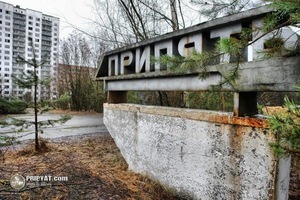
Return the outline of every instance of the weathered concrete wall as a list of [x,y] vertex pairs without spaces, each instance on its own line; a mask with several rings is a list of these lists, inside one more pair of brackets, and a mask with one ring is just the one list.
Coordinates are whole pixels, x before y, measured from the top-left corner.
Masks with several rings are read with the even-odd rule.
[[[130,169],[136,172],[145,174],[182,193],[187,193],[197,199],[209,200],[214,199],[275,199],[276,188],[286,188],[282,186],[276,187],[277,161],[269,147],[268,143],[274,138],[264,129],[265,121],[260,119],[242,118],[233,117],[231,114],[218,112],[183,109],[125,104],[104,104],[104,122],[128,164]],[[284,200],[286,195],[281,195]],[[287,191],[276,191],[282,193]]]

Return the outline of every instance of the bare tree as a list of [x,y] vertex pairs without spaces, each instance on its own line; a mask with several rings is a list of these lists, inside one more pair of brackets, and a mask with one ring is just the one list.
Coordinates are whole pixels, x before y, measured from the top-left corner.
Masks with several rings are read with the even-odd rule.
[[182,28],[186,28],[186,24],[193,24],[198,23],[198,18],[199,14],[197,10],[192,10],[193,15],[192,17],[190,9],[187,2],[184,3],[180,0],[93,0],[92,11],[94,14],[94,18],[88,20],[93,28],[87,32],[83,30],[82,31],[87,33],[88,35],[101,40],[104,46],[108,47],[108,49],[113,49],[134,43]]
[[96,45],[92,48],[87,40],[82,33],[74,32],[66,39],[61,42],[61,59],[62,63],[59,65],[58,70],[59,77],[57,82],[59,94],[60,96],[69,95],[71,102],[71,109],[76,110],[94,110],[101,111],[100,101],[103,101],[104,95],[101,83],[95,82],[92,79],[96,69],[94,66],[97,62],[98,57],[94,57],[92,51],[97,50],[103,50]]
[[242,11],[248,9],[256,7],[263,4],[261,3],[264,3],[260,0],[191,0],[191,3],[199,7],[199,12],[206,17],[210,19],[216,18],[219,17],[226,15],[234,14]]
[[176,5],[176,0],[170,0],[171,15],[172,21],[172,26],[173,30],[179,30],[179,24],[177,12]]
[[[90,21],[94,26],[94,34],[97,34],[97,38],[103,41],[102,44],[110,49],[121,47],[130,44],[148,39],[171,31],[178,30],[185,27],[185,17],[182,10],[183,5],[180,0],[165,0],[161,1],[155,0],[94,0],[94,11],[96,18]],[[150,93],[148,95],[155,97],[154,102],[159,102],[160,105],[173,106],[175,101],[168,99],[170,98],[183,100],[183,93],[170,93],[162,91]],[[183,106],[178,104],[178,102],[176,101],[177,106]],[[145,98],[149,100],[154,98]]]

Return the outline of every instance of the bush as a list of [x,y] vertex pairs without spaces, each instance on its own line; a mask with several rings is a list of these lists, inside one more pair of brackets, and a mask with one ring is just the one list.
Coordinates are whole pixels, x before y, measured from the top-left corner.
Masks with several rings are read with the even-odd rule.
[[17,99],[6,100],[6,99],[0,97],[0,113],[3,114],[16,114],[23,113],[24,111],[28,106],[24,101]]
[[59,99],[54,102],[55,107],[59,108],[60,109],[65,110],[70,109],[70,105],[71,97],[66,93],[63,94],[63,95],[59,97]]
[[210,91],[206,92],[189,92],[187,97],[186,104],[187,104],[189,108],[203,109],[210,110],[225,111],[232,112],[233,108],[233,93],[231,92],[224,92],[222,93],[218,91]]
[[40,103],[42,108],[47,107],[54,107],[53,102],[52,100],[41,100],[41,102]]
[[274,114],[268,119],[271,133],[275,134],[276,139],[277,140],[269,144],[277,155],[282,156],[292,154],[296,155],[296,154],[300,155],[300,108],[297,104],[286,97],[285,99],[285,103],[284,107],[286,108],[286,113]]
[[139,102],[138,92],[136,91],[128,91],[127,96],[127,102],[129,103],[138,104]]

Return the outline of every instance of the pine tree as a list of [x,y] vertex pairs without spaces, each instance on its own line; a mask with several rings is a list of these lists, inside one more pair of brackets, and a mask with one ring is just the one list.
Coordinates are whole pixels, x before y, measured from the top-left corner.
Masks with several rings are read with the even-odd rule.
[[276,136],[276,141],[270,144],[272,148],[277,155],[296,154],[300,154],[300,107],[294,102],[290,100],[286,97],[285,100],[285,107],[287,111],[286,113],[274,114],[269,118],[270,129]]
[[[22,88],[31,89],[33,89],[33,98],[34,118],[34,122],[33,122],[35,129],[35,151],[39,151],[40,149],[39,138],[39,132],[43,133],[41,132],[43,131],[39,129],[43,123],[38,121],[38,114],[40,110],[45,112],[45,109],[42,109],[38,101],[38,89],[42,87],[43,86],[48,86],[51,82],[51,78],[44,79],[40,79],[37,74],[39,68],[41,68],[44,64],[48,62],[48,56],[44,55],[40,62],[36,55],[35,50],[32,39],[30,41],[30,45],[32,49],[33,54],[33,58],[31,59],[26,60],[26,59],[18,55],[17,62],[24,64],[33,68],[33,70],[28,70],[27,72],[23,72],[23,76],[21,78],[13,77],[16,84]],[[64,122],[70,119],[70,117],[68,116],[64,116],[59,120],[48,120],[47,124],[48,123],[53,125],[53,123],[57,121]],[[24,124],[31,124],[25,120],[21,120],[15,119],[14,120],[15,125],[16,123],[23,128]]]

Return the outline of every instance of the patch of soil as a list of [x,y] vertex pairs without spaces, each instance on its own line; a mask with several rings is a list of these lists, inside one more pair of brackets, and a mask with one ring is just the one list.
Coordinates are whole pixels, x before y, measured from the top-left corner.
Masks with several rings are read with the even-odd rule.
[[[4,160],[0,161],[0,199],[94,199],[113,200],[126,199],[130,200],[134,199],[155,200],[166,199],[170,200],[175,199],[182,199],[160,185],[143,176],[127,170],[128,167],[111,137],[107,135],[92,135],[86,138],[74,140],[54,141],[43,142],[43,153],[37,153],[33,150],[33,146],[29,145],[14,149],[7,150],[4,155]],[[23,176],[42,176],[61,177],[67,177],[67,181],[60,181],[43,182],[29,181],[24,188],[19,191],[13,190],[9,184],[9,180],[13,174],[19,174]]]

